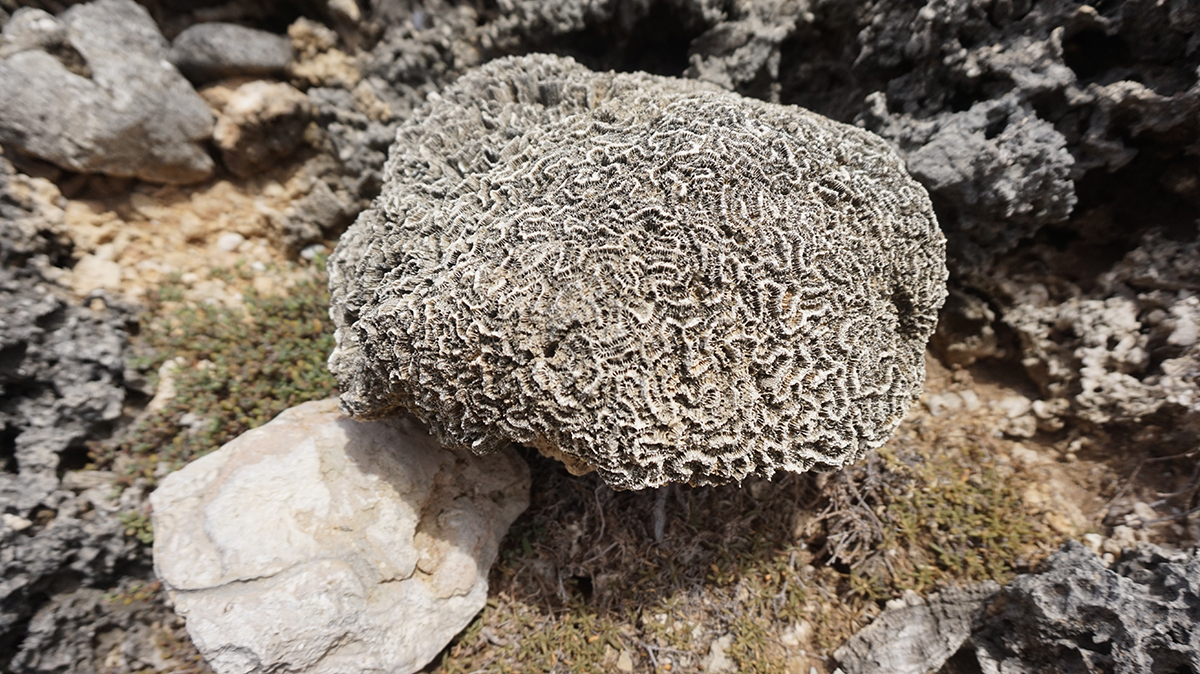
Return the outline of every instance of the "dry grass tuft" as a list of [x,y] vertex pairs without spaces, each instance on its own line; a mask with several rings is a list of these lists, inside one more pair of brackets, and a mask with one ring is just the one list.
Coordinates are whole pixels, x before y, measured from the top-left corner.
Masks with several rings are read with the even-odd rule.
[[531,506],[510,531],[491,577],[493,599],[468,630],[451,645],[434,671],[451,673],[612,671],[623,660],[637,671],[698,671],[713,656],[714,642],[727,636],[725,654],[740,672],[828,671],[828,654],[876,615],[884,602],[908,589],[925,592],[944,585],[992,579],[1002,582],[1056,548],[1063,538],[1025,505],[1021,488],[1028,475],[1008,461],[1005,444],[982,418],[935,419],[917,411],[888,446],[849,469],[826,475],[781,475],[773,480],[751,480],[740,486],[692,488],[678,485],[645,492],[614,492],[594,476],[572,477],[555,462],[525,450],[535,476]]

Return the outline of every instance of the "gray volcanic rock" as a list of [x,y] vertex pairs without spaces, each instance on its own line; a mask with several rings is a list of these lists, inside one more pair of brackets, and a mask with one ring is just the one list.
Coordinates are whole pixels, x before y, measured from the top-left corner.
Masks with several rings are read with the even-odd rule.
[[298,251],[307,245],[321,241],[327,233],[337,231],[345,227],[358,213],[357,204],[343,191],[335,192],[325,180],[318,180],[307,194],[297,200],[285,210],[281,230],[283,241],[289,250]]
[[[49,182],[16,174],[6,160],[0,157],[0,286],[0,307],[7,319],[0,324],[0,428],[13,447],[0,491],[10,511],[25,517],[37,503],[36,489],[28,498],[14,496],[38,484],[48,489],[56,485],[61,454],[95,435],[120,414],[124,398],[122,383],[127,345],[126,323],[129,317],[125,308],[115,305],[100,311],[66,302],[51,276],[62,271],[53,262],[69,256],[69,246],[62,238],[62,212],[55,204],[58,192]],[[21,480],[6,481],[15,472]]]
[[107,485],[78,494],[63,487],[58,476],[70,452],[82,452],[84,441],[102,436],[120,413],[125,395],[122,385],[127,343],[127,310],[116,305],[100,310],[67,302],[51,277],[64,271],[54,265],[69,258],[70,245],[64,241],[57,190],[47,181],[16,174],[8,162],[0,156],[0,314],[6,318],[0,322],[0,437],[4,441],[0,472],[0,652],[4,651],[23,621],[31,615],[56,583],[106,583],[120,564],[134,556],[136,544],[125,536]]
[[[81,588],[56,595],[40,609],[29,622],[27,635],[5,670],[18,674],[60,674],[70,672],[158,671],[186,671],[198,665],[199,655],[187,645],[182,620],[159,601],[136,601],[129,603],[113,599],[108,591],[90,588]],[[115,588],[116,592],[132,592],[145,582],[130,580]]]
[[[38,514],[48,514],[50,519],[41,521],[34,513],[27,513],[35,519],[12,514],[14,502],[8,498],[13,491],[7,488],[0,496],[0,504],[6,511],[0,524],[0,652],[14,652],[13,644],[21,637],[22,623],[41,607],[48,595],[73,589],[79,586],[106,587],[123,567],[139,556],[138,543],[125,535],[125,525],[119,521],[117,503],[107,496],[112,490],[110,478],[102,486],[76,494],[55,485],[54,491],[38,495],[37,506]],[[35,486],[31,485],[25,489],[27,495]]]
[[1020,339],[1023,361],[1030,376],[1040,385],[1046,397],[1067,400],[1075,417],[1092,424],[1139,424],[1152,419],[1174,432],[1187,430],[1200,433],[1200,243],[1168,240],[1161,232],[1151,231],[1143,237],[1142,244],[1100,277],[1097,287],[1087,294],[1070,285],[1064,296],[1053,296],[1036,286],[1028,291],[1010,283],[1013,305],[1002,320]]
[[1052,671],[1070,674],[1101,671],[1116,674],[1200,671],[1200,548],[1187,553],[1170,552],[1145,543],[1136,550],[1128,550],[1108,569],[1097,555],[1078,542],[1069,542],[1036,573],[1017,577],[1002,591],[1002,611],[971,638],[982,671],[1028,674]]
[[1099,556],[1077,541],[1069,541],[1034,573],[1018,576],[1002,589],[991,581],[967,588],[948,590],[924,600],[916,597],[902,606],[891,606],[834,654],[845,672],[871,674],[878,672],[962,674],[981,672],[1012,674],[1086,674],[1094,672],[1121,674],[1200,671],[1200,547],[1189,552],[1173,552],[1147,544],[1125,551],[1112,567],[1105,565]]
[[[1121,170],[1143,152],[1165,161],[1200,139],[1200,121],[1191,113],[1200,103],[1200,83],[1194,75],[1200,59],[1195,47],[1200,15],[1190,4],[1132,0],[1103,8],[1069,0],[997,3],[989,9],[972,1],[913,3],[902,0],[883,0],[863,5],[854,70],[865,80],[888,72],[858,117],[866,127],[897,143],[937,205],[949,240],[953,271],[968,276],[988,268],[995,258],[1044,226],[1063,222],[1074,208],[1077,181]],[[918,169],[921,155],[948,154],[948,158],[963,158],[930,173]],[[928,134],[929,129],[951,129],[958,138]],[[970,119],[981,112],[987,117],[979,122]],[[980,129],[986,143],[972,137]],[[1096,233],[1079,231],[1090,239]]]
[[531,444],[581,470],[594,467],[613,487],[644,488],[671,482],[724,483],[755,474],[837,468],[884,442],[903,418],[924,380],[924,349],[945,294],[944,243],[924,190],[908,177],[895,154],[875,136],[805,111],[754,101],[696,82],[636,74],[593,73],[567,58],[534,56],[496,60],[462,77],[400,131],[389,161],[383,195],[341,239],[329,265],[337,345],[329,364],[341,383],[343,408],[361,418],[380,418],[410,408],[449,444],[485,453],[511,440]]
[[173,42],[168,57],[169,61],[193,82],[201,83],[224,78],[241,76],[254,77],[277,75],[285,72],[293,56],[291,41],[286,37],[234,24],[215,22],[194,25],[178,35]]
[[1068,141],[1049,123],[1039,118],[1030,106],[1013,93],[998,100],[976,103],[968,111],[940,114],[927,120],[888,113],[886,95],[879,93],[871,95],[871,108],[864,116],[865,126],[897,144],[911,174],[942,202],[956,225],[949,237],[960,268],[984,263],[988,255],[1011,249],[1021,238],[1031,236],[1043,226],[1066,221],[1077,201],[1071,177],[1074,159],[1066,147]]
[[168,46],[147,11],[131,0],[100,0],[68,9],[59,20],[40,10],[21,9],[5,27],[0,52],[0,145],[73,171],[103,173],[161,183],[189,183],[206,179],[213,171],[213,162],[202,146],[212,133],[213,117],[205,103],[166,58]]

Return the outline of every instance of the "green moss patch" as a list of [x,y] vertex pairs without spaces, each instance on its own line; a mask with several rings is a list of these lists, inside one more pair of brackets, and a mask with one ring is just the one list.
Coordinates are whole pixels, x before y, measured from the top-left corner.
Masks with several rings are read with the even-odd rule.
[[[325,398],[336,394],[335,383],[324,364],[333,346],[333,329],[328,317],[328,294],[323,263],[317,262],[310,277],[296,283],[276,296],[247,292],[243,308],[184,301],[183,285],[175,281],[149,294],[138,346],[142,354],[133,365],[152,376],[168,359],[177,363],[170,380],[176,394],[160,408],[147,414],[117,441],[93,444],[90,449],[93,466],[118,472],[118,485],[128,485],[142,477],[152,486],[162,473],[161,464],[170,472],[213,450],[251,428],[262,425],[287,408],[311,400]],[[225,275],[245,274],[247,270],[231,270]]]

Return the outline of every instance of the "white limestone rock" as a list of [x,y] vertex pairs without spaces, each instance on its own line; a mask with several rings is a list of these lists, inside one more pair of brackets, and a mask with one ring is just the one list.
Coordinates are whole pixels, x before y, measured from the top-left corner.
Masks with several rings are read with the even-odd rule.
[[167,477],[153,495],[155,568],[201,653],[218,674],[261,672],[414,672],[429,662],[485,605],[488,571],[507,527],[528,504],[529,470],[510,449],[483,457],[443,449],[414,421],[406,417],[363,423],[339,414],[336,399],[301,404]]

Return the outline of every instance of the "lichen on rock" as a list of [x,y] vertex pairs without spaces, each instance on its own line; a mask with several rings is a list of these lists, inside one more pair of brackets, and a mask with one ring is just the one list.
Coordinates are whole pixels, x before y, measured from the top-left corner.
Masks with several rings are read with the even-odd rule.
[[716,484],[782,471],[838,468],[884,442],[904,417],[924,378],[923,353],[945,295],[945,245],[927,195],[881,138],[803,110],[746,99],[708,84],[641,74],[594,73],[568,59],[539,55],[496,60],[463,76],[400,129],[386,169],[382,195],[342,238],[329,264],[337,347],[330,359],[347,412],[368,420],[411,409],[448,444],[486,453],[510,441],[530,444],[579,468],[594,468],[614,488],[638,489],[673,482]]

